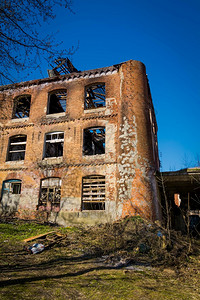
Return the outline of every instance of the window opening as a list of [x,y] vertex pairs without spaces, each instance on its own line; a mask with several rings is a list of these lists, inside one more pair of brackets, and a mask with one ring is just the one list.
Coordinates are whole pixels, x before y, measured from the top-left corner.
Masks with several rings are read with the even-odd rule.
[[20,202],[21,186],[21,180],[17,179],[8,179],[10,180],[5,180],[2,185],[1,202],[1,208],[2,212],[9,215],[14,213],[18,210],[19,200]]
[[26,145],[27,136],[25,135],[16,135],[18,136],[10,137],[9,143],[9,147],[7,161],[13,161],[24,160],[25,157]]
[[31,97],[30,95],[22,95],[24,96],[17,97],[14,101],[14,106],[13,117],[11,118],[28,118],[29,116],[30,111]]
[[51,93],[50,92],[49,97],[48,114],[52,114],[64,112],[66,111],[66,107],[67,91],[65,90],[58,90],[56,91]]
[[21,180],[8,180],[3,182],[3,194],[20,194],[21,192]]
[[103,83],[91,85],[85,88],[85,103],[84,108],[87,109],[92,109],[100,107],[105,107],[106,103],[105,94],[105,84]]
[[105,210],[105,176],[97,175],[92,175],[83,178],[82,187],[82,210]]
[[91,155],[104,154],[105,152],[105,127],[96,127],[92,128],[88,128],[84,129],[83,138],[83,154],[86,155]]
[[41,186],[39,202],[39,207],[42,207],[47,210],[51,210],[51,211],[55,208],[60,208],[61,192],[61,179],[59,178],[49,178],[47,179],[43,179],[41,182]]
[[64,137],[64,133],[62,132],[54,132],[52,133],[48,133],[46,134],[45,151],[44,157],[46,158],[51,157],[59,157],[63,156],[63,151]]

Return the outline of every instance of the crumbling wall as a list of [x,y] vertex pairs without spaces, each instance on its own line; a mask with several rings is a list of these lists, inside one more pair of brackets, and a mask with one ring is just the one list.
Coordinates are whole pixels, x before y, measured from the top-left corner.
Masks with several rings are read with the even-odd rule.
[[[21,180],[21,192],[19,202],[17,206],[17,216],[25,218],[40,218],[57,222],[64,225],[72,223],[80,223],[93,224],[111,221],[129,215],[139,214],[146,218],[153,218],[158,217],[159,211],[155,204],[157,200],[156,195],[156,186],[153,173],[158,167],[155,162],[155,156],[152,151],[152,123],[150,122],[149,111],[153,107],[149,96],[144,64],[134,61],[129,61],[117,67],[113,67],[103,70],[94,70],[81,74],[69,75],[62,77],[30,82],[7,87],[2,93],[3,105],[7,102],[6,117],[1,119],[0,126],[1,133],[0,182],[0,187],[4,181],[12,178]],[[103,176],[105,180],[105,204],[101,210],[84,210],[82,204],[82,179],[87,176]],[[85,155],[83,150],[84,130],[90,128],[105,128],[105,151],[95,155]],[[53,207],[41,205],[41,182],[48,178],[59,178],[61,183],[61,199],[59,205]],[[9,145],[9,138],[16,135],[27,135],[25,159],[18,161],[8,161],[7,156]],[[105,103],[97,105],[93,108],[84,106],[85,96],[85,87],[99,84],[105,85]],[[14,101],[21,95],[31,95],[31,102],[29,116],[24,118],[13,118],[13,109]],[[53,109],[48,110],[49,101],[58,101],[51,97],[54,92],[58,98],[61,93],[66,100],[64,109],[57,107],[61,103],[56,103],[57,114]],[[54,143],[60,143],[62,149],[56,157],[46,154],[46,147]],[[52,197],[50,187],[48,197]],[[56,142],[50,140],[56,138]]]
[[[7,113],[7,119],[3,120],[4,124],[1,128],[1,160],[0,177],[1,183],[9,178],[19,178],[22,182],[22,186],[17,216],[25,218],[34,218],[41,215],[49,220],[56,221],[62,224],[69,222],[80,222],[92,224],[116,219],[116,164],[117,154],[116,150],[117,132],[118,125],[117,119],[119,92],[116,86],[118,79],[118,74],[112,74],[114,75],[97,78],[93,76],[83,79],[68,80],[23,87],[7,91],[7,98],[11,103],[10,108]],[[106,202],[104,211],[82,211],[82,177],[95,174],[102,175],[106,177]],[[59,210],[43,213],[44,207],[39,207],[39,203],[41,180],[55,177],[60,178],[62,183],[61,190],[61,200]],[[106,129],[105,143],[106,145],[105,154],[87,156],[83,155],[83,132],[85,128],[97,127],[102,126]],[[84,99],[85,95],[84,90],[85,86],[98,82],[105,82],[106,88],[106,106],[93,109],[84,110]],[[50,132],[64,132],[63,156],[59,157],[45,157],[44,153],[45,143],[45,135]],[[21,134],[27,136],[25,159],[20,161],[6,161],[9,144],[9,138]],[[51,91],[67,89],[66,113],[48,114],[48,95]],[[29,118],[16,118],[12,119],[12,114],[13,106],[12,101],[21,94],[31,94],[31,106]]]
[[119,139],[120,141],[118,163],[118,216],[123,217],[129,215],[139,215],[145,218],[150,219],[160,218],[159,212],[157,194],[155,188],[152,186],[155,184],[154,173],[158,167],[154,160],[151,139],[151,125],[149,117],[149,108],[153,106],[148,94],[146,74],[144,65],[142,63],[135,61],[130,61],[121,66],[120,73],[121,81],[120,85],[121,109],[120,118]]

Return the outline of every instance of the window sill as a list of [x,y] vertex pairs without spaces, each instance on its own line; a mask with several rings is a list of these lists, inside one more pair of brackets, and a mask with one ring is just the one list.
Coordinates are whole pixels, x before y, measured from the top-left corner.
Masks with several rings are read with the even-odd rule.
[[97,108],[89,109],[84,109],[84,113],[96,113],[94,112],[98,113],[96,112],[101,112],[106,110],[106,106]]
[[64,112],[60,112],[62,113],[47,114],[46,117],[47,118],[58,118],[66,115],[66,113]]
[[19,160],[15,161],[7,161],[4,163],[9,164],[13,164],[20,165],[24,164],[24,160]]
[[29,117],[25,118],[17,118],[11,119],[11,122],[27,122],[29,119]]
[[90,159],[94,159],[92,160],[100,158],[105,158],[105,153],[103,154],[89,155],[83,155],[83,158]]
[[42,162],[41,163],[42,165],[46,165],[46,164],[50,165],[59,164],[63,162],[63,157],[50,157],[48,158],[43,158]]
[[105,210],[80,210],[83,212],[105,212]]

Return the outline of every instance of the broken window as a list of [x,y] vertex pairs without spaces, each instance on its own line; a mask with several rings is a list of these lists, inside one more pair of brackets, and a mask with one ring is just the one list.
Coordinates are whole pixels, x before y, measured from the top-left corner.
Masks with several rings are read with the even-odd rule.
[[8,180],[4,181],[3,186],[3,194],[20,194],[21,192],[21,180],[17,180],[13,179],[12,180]]
[[89,155],[104,154],[105,152],[105,127],[96,127],[92,128],[88,128],[84,129],[83,136],[83,154],[85,155]]
[[59,178],[49,178],[41,180],[41,185],[39,201],[38,206],[43,208],[43,209],[52,211],[53,209],[60,208],[61,192],[61,179]]
[[64,132],[51,132],[53,133],[48,133],[46,134],[45,149],[44,156],[45,158],[52,157],[59,157],[63,156],[63,152],[64,136]]
[[17,211],[20,199],[21,189],[21,180],[17,179],[12,179],[8,180],[5,180],[3,183],[2,188],[1,207],[3,213],[8,214],[12,214],[16,212]]
[[86,87],[85,90],[85,102],[84,109],[92,109],[100,107],[105,107],[106,103],[105,92],[105,83],[97,83]]
[[7,161],[13,161],[24,160],[25,156],[26,144],[27,136],[25,135],[15,135],[17,136],[10,137],[9,142],[9,147],[8,152]]
[[92,176],[83,177],[82,188],[82,210],[105,210],[105,176],[99,175],[90,175]]
[[49,96],[48,109],[47,113],[50,114],[61,113],[66,111],[66,105],[67,91],[65,90],[57,90],[55,91],[50,93]]
[[24,95],[17,97],[14,101],[14,107],[13,114],[12,118],[28,118],[29,116],[30,111],[31,97],[30,95]]

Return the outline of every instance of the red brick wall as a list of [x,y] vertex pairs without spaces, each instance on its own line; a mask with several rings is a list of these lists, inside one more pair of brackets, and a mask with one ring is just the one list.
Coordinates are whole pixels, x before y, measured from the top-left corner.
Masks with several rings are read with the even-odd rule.
[[[37,213],[36,208],[38,203],[40,180],[47,177],[60,177],[62,181],[61,195],[63,204],[58,221],[63,224],[77,222],[96,223],[109,221],[129,215],[139,214],[147,218],[159,217],[155,207],[156,200],[155,185],[153,173],[158,167],[153,157],[151,131],[152,125],[149,118],[149,108],[152,108],[152,103],[147,90],[147,82],[144,64],[134,61],[130,61],[121,65],[118,72],[108,75],[88,75],[87,77],[68,80],[62,77],[58,81],[26,85],[16,88],[5,89],[1,94],[3,100],[0,104],[5,108],[1,110],[2,116],[0,123],[1,127],[0,188],[3,181],[9,179],[22,179],[22,189],[18,216],[36,217]],[[95,174],[106,175],[106,211],[100,212],[81,212],[82,177]],[[94,156],[83,156],[82,152],[83,140],[83,129],[93,126],[106,126],[106,154]],[[98,82],[105,82],[106,90],[106,108],[102,108],[91,111],[84,111],[84,89],[86,85]],[[63,157],[52,159],[43,159],[43,153],[45,133],[55,131],[64,131],[64,148]],[[19,134],[27,134],[25,161],[6,162],[9,137]],[[54,89],[67,89],[67,104],[66,113],[61,115],[46,115],[48,98],[48,93]],[[31,109],[29,119],[20,121],[11,119],[13,106],[13,99],[20,94],[31,94]]]

